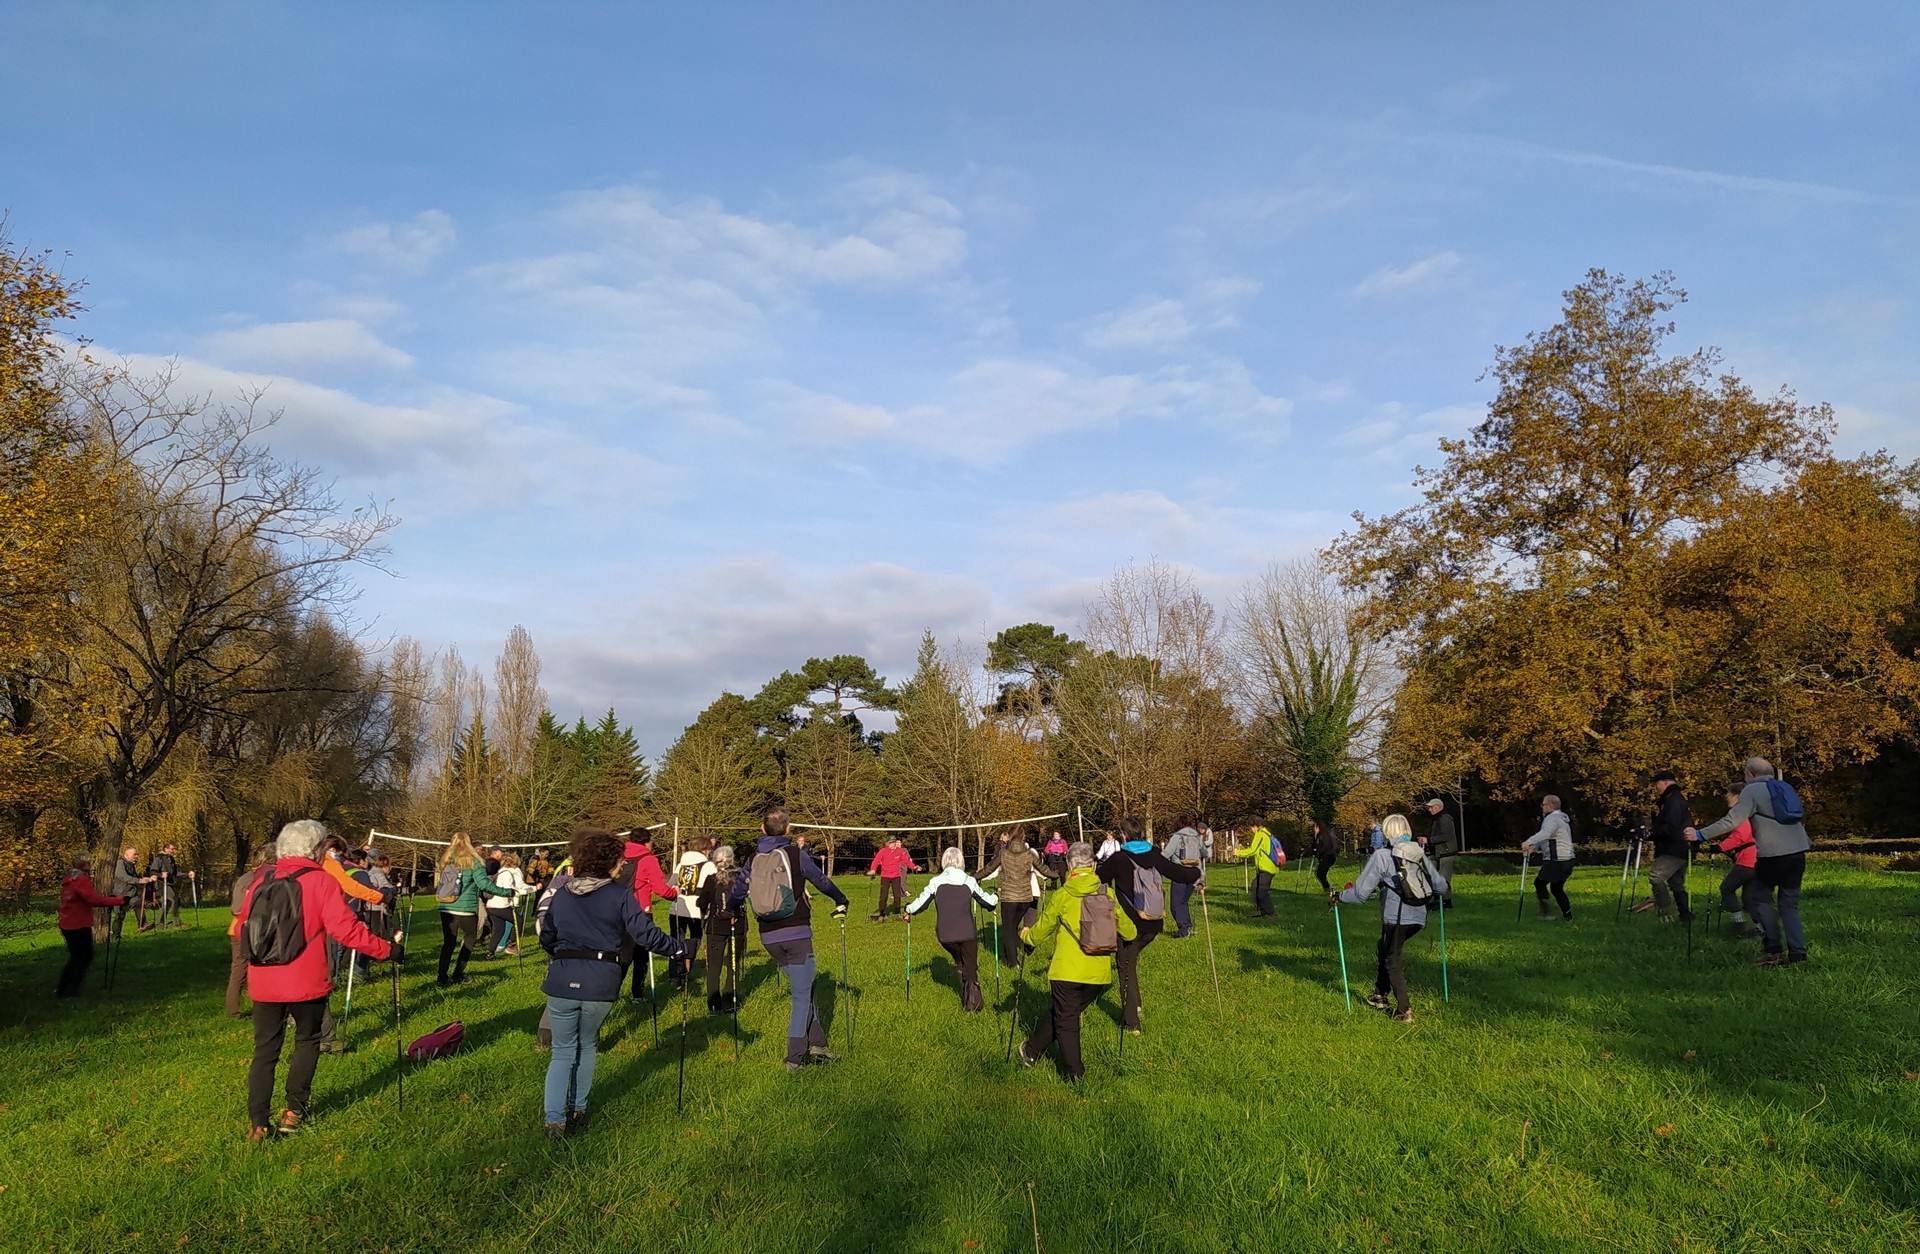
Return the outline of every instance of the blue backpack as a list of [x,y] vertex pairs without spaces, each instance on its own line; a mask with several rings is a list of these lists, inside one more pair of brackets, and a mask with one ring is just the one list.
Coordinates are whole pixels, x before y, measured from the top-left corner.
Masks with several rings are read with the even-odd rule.
[[1771,778],[1764,781],[1775,821],[1782,824],[1797,824],[1803,822],[1805,815],[1803,803],[1794,788],[1783,780]]

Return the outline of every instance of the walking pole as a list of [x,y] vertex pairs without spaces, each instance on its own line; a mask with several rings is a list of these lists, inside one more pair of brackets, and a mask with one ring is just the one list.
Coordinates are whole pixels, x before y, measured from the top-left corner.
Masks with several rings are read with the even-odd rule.
[[847,1028],[847,1050],[850,1058],[853,1052],[853,1017],[850,996],[846,937],[845,916],[840,917],[840,933],[842,956],[841,1000],[843,1004],[842,1012],[846,1020]]
[[1516,909],[1516,923],[1522,919],[1524,910],[1527,872],[1530,864],[1530,849],[1525,849],[1523,853],[1523,863],[1520,871],[1519,890],[1519,896]]
[[1124,1068],[1124,1045],[1126,1033],[1124,1025],[1124,992],[1119,986],[1119,981],[1115,981],[1118,1006],[1118,1016],[1116,1020],[1118,1047],[1118,1056],[1116,1064],[1116,1072]]
[[198,902],[197,887],[197,876],[190,879],[190,883],[196,919],[195,925],[197,929],[201,922],[200,903]]
[[1013,1059],[1014,1038],[1017,1032],[1024,972],[1025,955],[1023,953],[1016,967],[1016,975],[1013,987],[1009,1029],[1005,1054],[1005,1061],[1010,1064]]
[[905,1004],[910,1007],[911,997],[911,915],[906,915],[905,967],[904,980],[905,986]]
[[1223,1012],[1223,1005],[1218,978],[1217,965],[1210,923],[1210,914],[1207,903],[1204,880],[1201,881],[1199,894],[1205,929],[1209,961],[1216,1001],[1217,1012]]
[[997,904],[991,923],[994,949],[995,996],[996,1014],[1001,994],[1001,985],[1000,926],[997,912],[999,908]]
[[355,976],[357,969],[357,955],[351,950],[344,950],[349,971],[341,1023],[341,1037],[346,1037],[345,1025],[350,1017]]
[[1333,913],[1336,931],[1336,940],[1339,951],[1343,988],[1348,1014],[1353,1013],[1352,999],[1346,959],[1345,955],[1343,934],[1340,922],[1339,904],[1337,898],[1333,903]]
[[[731,1012],[735,1062],[739,1059],[741,1044],[738,1018],[741,995],[738,960],[741,947],[736,937],[729,935],[727,941],[729,948],[728,954],[731,973]],[[744,919],[736,921],[736,926],[744,929],[745,923]],[[740,935],[744,938],[744,930]]]
[[681,999],[682,1011],[680,1030],[678,1077],[676,1096],[676,1116],[683,1113],[687,1026],[687,1005],[691,983],[691,971],[689,967],[689,977],[683,986]]
[[[391,955],[394,1021],[395,1028],[397,1104],[399,1113],[404,1114],[404,1050],[401,1013],[400,972],[401,961],[399,952]],[[396,943],[404,952],[405,932],[396,939]]]
[[1444,896],[1437,901],[1439,943],[1443,982],[1443,1001],[1450,1001],[1444,919],[1446,906]]
[[1630,912],[1637,904],[1637,891],[1638,873],[1642,864],[1645,840],[1636,836],[1633,847],[1633,864],[1628,896],[1628,908]]
[[653,957],[653,953],[650,949],[647,953],[647,971],[648,999],[650,1007],[652,1023],[652,1044],[657,1048],[658,1040],[658,1014]]
[[1620,879],[1620,883],[1616,901],[1616,922],[1619,920],[1625,900],[1627,890],[1629,871],[1633,861],[1634,843],[1631,836],[1626,846]]

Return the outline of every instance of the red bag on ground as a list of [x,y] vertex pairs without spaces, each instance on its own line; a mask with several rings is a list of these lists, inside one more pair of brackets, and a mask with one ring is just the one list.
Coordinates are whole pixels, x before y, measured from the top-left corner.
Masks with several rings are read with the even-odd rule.
[[415,1061],[425,1061],[448,1057],[458,1049],[464,1038],[464,1024],[457,1019],[417,1039],[406,1048],[406,1056]]

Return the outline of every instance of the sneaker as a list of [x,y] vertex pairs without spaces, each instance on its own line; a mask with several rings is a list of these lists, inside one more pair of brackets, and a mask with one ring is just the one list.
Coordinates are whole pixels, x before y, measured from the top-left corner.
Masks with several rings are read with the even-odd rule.
[[1028,1054],[1025,1042],[1020,1042],[1016,1049],[1017,1057],[1022,1065],[1029,1068],[1035,1066],[1038,1060]]
[[789,1073],[793,1073],[801,1071],[804,1067],[805,1063],[788,1060],[783,1063],[784,1070]]
[[1408,1024],[1413,1023],[1413,1015],[1411,1009],[1405,1011],[1401,1011],[1390,1016],[1394,1022]]
[[1126,1034],[1138,1037],[1142,1035],[1142,1030],[1137,1027],[1125,1028]]
[[807,1058],[810,1063],[823,1064],[831,1063],[838,1060],[838,1056],[823,1046],[810,1046],[807,1051]]
[[1365,1000],[1365,1004],[1377,1010],[1386,1010],[1391,1003],[1388,997],[1379,993],[1375,993],[1368,996]]
[[303,1118],[301,1114],[290,1109],[284,1109],[281,1114],[275,1130],[279,1135],[290,1135],[298,1131],[302,1123]]
[[1787,955],[1789,964],[1796,964],[1805,963],[1808,959],[1808,955],[1804,953],[1795,953]]
[[559,1142],[565,1139],[568,1129],[565,1123],[548,1122],[544,1126],[544,1135],[549,1142]]
[[318,1048],[320,1053],[331,1055],[343,1055],[351,1052],[351,1046],[343,1041],[336,1040],[321,1044]]

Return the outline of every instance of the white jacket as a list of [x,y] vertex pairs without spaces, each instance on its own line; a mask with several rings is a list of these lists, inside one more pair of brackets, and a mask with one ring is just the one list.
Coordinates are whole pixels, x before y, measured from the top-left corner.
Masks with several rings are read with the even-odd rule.
[[669,915],[699,920],[702,916],[698,901],[699,889],[716,873],[711,861],[705,854],[692,850],[682,851],[675,865],[672,881],[680,895],[670,900]]

